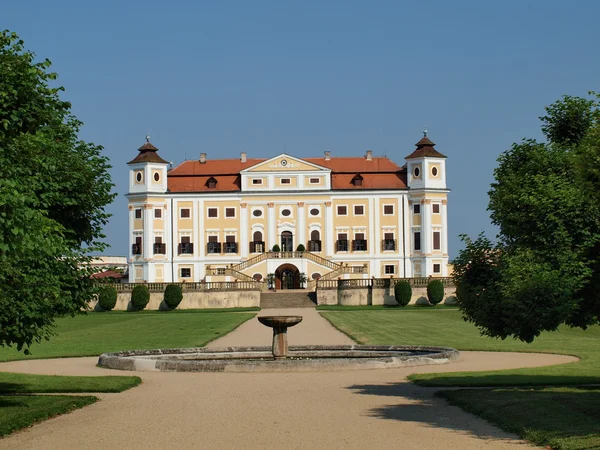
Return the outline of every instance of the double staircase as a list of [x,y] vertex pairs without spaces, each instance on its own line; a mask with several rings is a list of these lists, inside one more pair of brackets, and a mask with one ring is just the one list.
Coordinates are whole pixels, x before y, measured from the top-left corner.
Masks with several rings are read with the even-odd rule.
[[314,308],[316,304],[314,300],[315,297],[314,292],[310,292],[306,290],[282,290],[275,292],[265,292],[261,293],[260,306],[262,309],[283,308]]

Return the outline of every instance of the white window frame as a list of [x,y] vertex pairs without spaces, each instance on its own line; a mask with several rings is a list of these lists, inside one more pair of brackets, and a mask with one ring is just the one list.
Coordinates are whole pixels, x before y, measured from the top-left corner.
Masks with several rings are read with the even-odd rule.
[[[396,266],[393,264],[384,264],[384,274],[387,275],[392,275],[396,274]],[[392,271],[390,272],[389,273],[387,269],[390,267],[392,268]]]
[[[206,210],[206,218],[209,219],[219,219],[219,207],[207,207]],[[216,209],[217,211],[217,215],[218,216],[214,217],[209,216],[209,211],[212,209]]]
[[[338,204],[340,205],[336,205],[335,209],[336,217],[348,217],[349,215],[349,209],[347,204]],[[345,207],[346,209],[346,214],[339,214],[339,208],[341,207]]]
[[[383,205],[382,211],[382,215],[387,216],[393,216],[395,215],[396,205],[392,203],[393,204],[383,204],[382,207]],[[391,206],[393,210],[393,211],[391,214],[387,213],[385,213],[385,207],[387,206]]]
[[[356,216],[361,217],[366,215],[366,205],[362,204],[358,204],[360,205],[353,205],[353,216]],[[358,206],[362,206],[363,210],[363,213],[361,214],[356,214],[356,210],[354,209]]]
[[[190,220],[192,220],[192,208],[190,207],[179,207],[179,219]],[[189,216],[187,217],[182,217],[182,211],[184,210],[189,210]]]
[[[227,219],[233,219],[237,218],[237,209],[236,207],[226,206],[224,208],[224,218]],[[234,211],[234,215],[232,216],[227,216],[227,209],[233,209]]]

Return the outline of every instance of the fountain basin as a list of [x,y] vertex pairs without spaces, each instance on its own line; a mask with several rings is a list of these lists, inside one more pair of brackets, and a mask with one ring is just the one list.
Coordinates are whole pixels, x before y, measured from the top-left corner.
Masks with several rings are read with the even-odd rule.
[[362,369],[384,369],[448,363],[459,358],[459,352],[453,348],[421,346],[368,346],[362,345],[322,346],[290,346],[286,358],[273,358],[272,347],[185,348],[175,349],[138,350],[101,354],[97,365],[107,368],[134,371],[217,372],[297,372],[349,370]]

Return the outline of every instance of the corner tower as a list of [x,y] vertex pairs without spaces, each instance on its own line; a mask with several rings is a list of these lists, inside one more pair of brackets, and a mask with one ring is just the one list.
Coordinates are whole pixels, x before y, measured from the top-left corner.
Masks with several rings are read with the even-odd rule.
[[150,137],[146,135],[146,141],[143,146],[138,149],[139,153],[135,158],[127,163],[129,166],[129,194],[141,194],[166,193],[167,189],[167,169],[169,163],[160,157],[157,152],[159,150],[149,142]]
[[424,130],[423,137],[416,145],[417,149],[404,158],[407,160],[407,182],[409,189],[409,203],[411,234],[411,256],[413,264],[413,276],[417,277],[440,276],[448,276],[447,201],[447,195],[449,191],[446,185],[446,156],[437,151],[434,143],[427,137],[427,130]]

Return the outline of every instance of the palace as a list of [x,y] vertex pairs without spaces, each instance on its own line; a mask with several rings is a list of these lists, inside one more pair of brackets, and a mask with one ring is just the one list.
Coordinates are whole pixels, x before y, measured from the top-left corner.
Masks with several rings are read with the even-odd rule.
[[447,240],[447,197],[445,156],[437,151],[426,133],[401,167],[387,157],[374,157],[369,150],[364,157],[333,157],[327,150],[322,158],[304,158],[283,154],[270,158],[250,158],[244,153],[237,159],[211,159],[203,152],[197,160],[186,160],[172,170],[149,140],[140,148],[137,156],[129,162],[129,266],[130,282],[183,282],[253,280],[267,280],[278,289],[303,287],[308,280],[345,278],[446,276],[448,259]]

